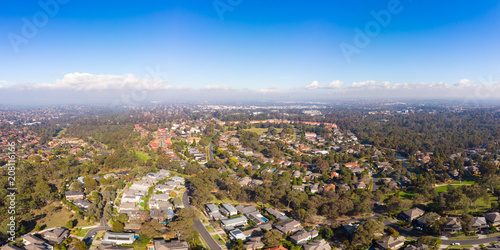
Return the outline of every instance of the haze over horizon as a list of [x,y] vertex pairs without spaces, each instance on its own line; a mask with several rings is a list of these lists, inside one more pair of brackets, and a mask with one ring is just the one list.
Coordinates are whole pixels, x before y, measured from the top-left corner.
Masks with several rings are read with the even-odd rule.
[[392,0],[369,3],[362,1],[321,1],[312,3],[305,1],[276,1],[272,2],[236,0],[194,1],[153,1],[146,3],[131,1],[100,1],[42,0],[28,2],[4,1],[0,10],[0,35],[0,90],[1,104],[115,103],[125,105],[152,101],[275,100],[332,100],[346,98],[356,99],[413,98],[462,99],[470,101],[500,99],[500,80],[499,76],[500,56],[500,1],[442,1],[438,3],[429,1]]

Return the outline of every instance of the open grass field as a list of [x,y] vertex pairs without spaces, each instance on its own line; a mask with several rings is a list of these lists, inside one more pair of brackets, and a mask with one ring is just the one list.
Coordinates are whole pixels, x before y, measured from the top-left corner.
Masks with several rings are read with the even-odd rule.
[[[253,128],[249,129],[245,129],[244,131],[248,131],[256,133],[260,135],[261,135],[267,132],[268,130],[268,128]],[[277,128],[276,129],[279,134],[282,130],[283,129]]]
[[[483,213],[488,211],[491,207],[492,202],[493,203],[496,203],[498,199],[496,196],[491,196],[493,195],[489,194],[490,198],[490,203],[488,204],[482,199],[478,199],[476,202],[476,207],[472,206],[470,208],[470,212],[479,212]],[[463,210],[459,209],[448,213],[449,215],[453,215],[460,216],[463,212]]]
[[140,159],[145,162],[150,159],[152,159],[150,158],[152,157],[147,154],[139,151],[135,151],[135,152],[139,159]]
[[413,197],[415,193],[416,192],[411,191],[413,192],[404,192],[402,191],[398,194],[400,195],[400,199],[406,199],[411,200]]
[[57,133],[56,138],[61,138],[64,133],[66,132],[67,128],[63,128],[62,130]]
[[441,192],[445,192],[449,189],[448,188],[447,186],[438,186],[440,187],[435,187],[435,189],[438,193]]
[[63,204],[59,203],[60,202],[55,202],[35,212],[35,217],[39,219],[37,224],[44,228],[60,227],[64,227],[69,220],[77,220],[78,222],[76,227],[82,227],[92,225],[88,223],[84,220],[78,220],[72,216],[74,214],[69,210],[61,205]]

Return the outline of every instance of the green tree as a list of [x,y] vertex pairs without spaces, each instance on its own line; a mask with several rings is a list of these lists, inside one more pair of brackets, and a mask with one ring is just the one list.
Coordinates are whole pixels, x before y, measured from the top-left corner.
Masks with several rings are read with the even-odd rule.
[[[124,224],[123,222],[116,220],[114,220],[112,224],[112,230],[113,232],[122,233],[125,225]],[[142,227],[141,228],[142,230]]]
[[281,232],[272,230],[274,231],[268,231],[264,233],[262,240],[263,243],[269,248],[275,247],[280,245],[280,241],[282,237],[283,236]]
[[330,227],[326,226],[324,226],[320,228],[319,231],[322,237],[328,241],[329,241],[333,240],[334,236],[334,232],[333,231]]
[[141,226],[139,234],[152,238],[158,235],[161,231],[162,226],[159,224],[157,220],[156,220],[153,219],[146,222],[144,222]]
[[182,208],[177,212],[177,216],[173,221],[168,224],[167,229],[172,233],[182,240],[187,240],[195,238],[196,232],[194,229],[194,223],[192,219],[195,217],[194,211],[192,209]]
[[439,238],[428,236],[421,236],[417,241],[417,245],[422,244],[428,245],[429,246],[431,250],[438,250],[442,242]]
[[75,244],[75,248],[78,250],[87,250],[87,246],[85,242],[82,241],[77,239],[77,242]]

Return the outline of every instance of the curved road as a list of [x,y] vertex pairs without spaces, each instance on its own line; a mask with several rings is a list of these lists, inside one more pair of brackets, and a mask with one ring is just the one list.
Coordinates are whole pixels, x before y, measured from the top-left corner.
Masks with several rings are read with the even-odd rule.
[[[209,248],[209,249],[218,250],[222,250],[222,249],[219,245],[219,244],[210,234],[203,225],[201,221],[196,219],[193,219],[194,225],[195,230],[199,233],[207,244]],[[189,199],[187,193],[183,193],[182,200],[185,208],[191,208],[190,204],[189,203]]]
[[102,218],[98,227],[93,228],[88,231],[84,237],[83,240],[85,242],[90,246],[93,240],[92,236],[96,233],[100,231],[107,231],[113,229],[107,225],[107,221],[103,218]]

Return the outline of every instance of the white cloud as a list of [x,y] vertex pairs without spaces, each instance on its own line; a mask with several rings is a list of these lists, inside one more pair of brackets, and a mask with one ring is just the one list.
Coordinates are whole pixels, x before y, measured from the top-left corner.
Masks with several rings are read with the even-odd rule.
[[257,93],[266,94],[280,92],[277,89],[273,88],[269,88],[265,89],[261,89],[257,91]]
[[226,86],[212,85],[208,85],[200,89],[203,91],[207,91],[220,90],[235,90],[237,89],[232,87]]
[[334,80],[328,84],[321,85],[318,81],[314,81],[310,84],[304,87],[307,89],[337,89],[342,87],[343,86],[343,82],[339,80]]
[[352,83],[352,87],[356,88],[363,87],[375,84],[377,82],[373,80],[367,80],[369,81],[354,82]]
[[318,81],[313,81],[312,83],[304,87],[307,89],[316,89],[320,86],[319,85]]
[[166,84],[166,81],[162,81],[152,78],[146,79],[138,78],[132,74],[120,75],[96,75],[88,73],[79,73],[77,72],[64,75],[63,79],[58,79],[55,84],[41,83],[28,85],[24,87],[39,89],[39,88],[58,89],[66,89],[82,91],[99,90],[116,90],[127,89],[150,90],[175,89],[174,87]]
[[473,83],[473,81],[468,79],[463,79],[458,82],[461,84],[468,84]]
[[473,85],[471,84],[475,83],[471,80],[467,79],[462,79],[457,83],[453,85],[460,88],[469,87]]

